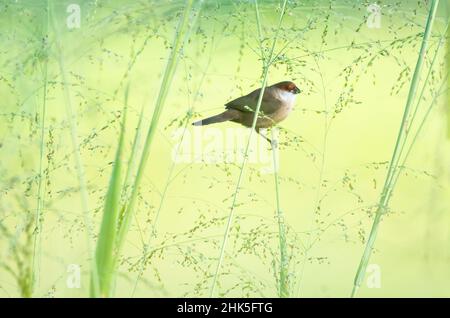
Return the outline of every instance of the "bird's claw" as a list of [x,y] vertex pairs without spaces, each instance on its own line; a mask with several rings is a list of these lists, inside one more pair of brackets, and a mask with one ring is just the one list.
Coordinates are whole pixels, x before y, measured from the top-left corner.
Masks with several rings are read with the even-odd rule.
[[274,149],[278,148],[278,140],[271,140],[270,142],[272,149]]

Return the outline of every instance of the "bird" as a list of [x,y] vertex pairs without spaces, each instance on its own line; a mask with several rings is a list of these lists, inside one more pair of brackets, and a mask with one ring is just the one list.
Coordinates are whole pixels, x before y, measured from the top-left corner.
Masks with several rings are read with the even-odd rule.
[[[259,129],[269,128],[277,124],[287,118],[294,106],[297,94],[302,92],[293,81],[282,81],[265,88],[258,115],[255,127],[255,131],[272,144],[272,141],[261,133]],[[225,112],[195,122],[191,125],[197,126],[201,126],[230,121],[251,128],[253,125],[254,114],[257,108],[258,101],[261,91],[261,87],[246,95],[240,97],[225,104]]]

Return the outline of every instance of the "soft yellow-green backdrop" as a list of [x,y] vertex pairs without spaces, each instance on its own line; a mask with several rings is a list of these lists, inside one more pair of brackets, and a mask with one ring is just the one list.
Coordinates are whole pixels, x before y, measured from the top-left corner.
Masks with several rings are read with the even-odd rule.
[[[58,62],[63,57],[69,76],[67,80],[73,105],[77,112],[78,136],[89,192],[90,215],[97,233],[120,126],[125,87],[129,85],[129,116],[126,127],[126,153],[130,152],[140,112],[144,108],[143,135],[148,127],[182,1],[133,3],[117,0],[113,1],[79,1],[81,16],[79,27],[71,28],[67,23],[69,1],[54,1],[53,8],[56,24],[46,39],[43,20],[45,5],[34,1],[1,4],[0,100],[0,179],[1,245],[0,296],[20,296],[17,273],[26,268],[34,232],[26,227],[34,228],[40,155],[43,150],[44,205],[35,272],[37,297],[86,297],[89,293],[89,266],[84,223]],[[289,1],[276,50],[281,57],[269,71],[269,84],[292,79],[302,90],[293,113],[279,126],[280,201],[288,229],[289,275],[291,297],[348,297],[393,150],[425,26],[428,7],[425,1],[397,4],[392,1],[380,2],[380,25],[370,25],[371,14],[365,4],[349,1]],[[189,109],[195,113],[193,120],[220,112],[224,103],[261,86],[261,71],[253,2],[249,1],[206,1],[181,58],[163,112],[138,201],[139,209],[127,238],[116,287],[116,296],[131,296],[141,256],[158,209],[157,237],[150,242],[153,252],[134,296],[208,296],[241,161],[239,155],[231,162],[210,162],[218,153],[238,151],[233,145],[245,143],[249,131],[230,123],[207,127],[187,127],[181,148],[177,148]],[[368,272],[369,282],[362,285],[360,297],[450,297],[449,200],[450,160],[445,91],[439,88],[446,75],[445,48],[441,47],[410,135],[414,134],[436,91],[440,94],[411,152],[395,190],[388,215],[383,219]],[[266,170],[272,163],[269,145],[260,137],[250,150],[265,161],[250,161],[245,170],[219,286],[220,296],[277,296],[278,232],[276,220],[274,175]],[[278,1],[260,1],[265,46],[271,46],[281,6]],[[430,42],[422,83],[447,22],[445,1],[440,6]],[[70,263],[81,267],[81,287],[72,289],[73,272]],[[41,144],[42,103],[47,100],[43,148]],[[44,96],[42,62],[47,61],[49,82]],[[55,48],[56,35],[61,42],[62,57]],[[236,143],[227,136],[227,132],[237,133]],[[46,41],[51,44],[48,51],[42,50]],[[161,195],[168,186],[161,206]]]

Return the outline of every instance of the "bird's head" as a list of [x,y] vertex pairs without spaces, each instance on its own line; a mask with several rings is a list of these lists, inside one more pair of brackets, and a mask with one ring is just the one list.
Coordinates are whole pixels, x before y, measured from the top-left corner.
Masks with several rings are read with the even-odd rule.
[[296,86],[296,84],[291,81],[282,81],[284,82],[280,82],[274,85],[273,86],[278,88],[284,91],[294,94],[298,94],[302,91]]

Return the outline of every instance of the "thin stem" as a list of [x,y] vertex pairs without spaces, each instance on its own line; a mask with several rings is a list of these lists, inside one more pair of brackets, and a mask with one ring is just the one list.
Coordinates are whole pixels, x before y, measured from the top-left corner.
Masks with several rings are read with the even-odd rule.
[[59,36],[54,19],[54,15],[52,13],[52,24],[55,37],[55,42],[59,55],[58,59],[63,87],[67,118],[68,118],[70,129],[71,140],[75,161],[78,181],[80,186],[81,201],[85,226],[87,233],[87,243],[88,253],[90,257],[91,268],[93,275],[92,279],[93,283],[93,294],[98,296],[99,288],[99,284],[98,273],[95,258],[95,253],[92,241],[93,237],[92,228],[92,223],[89,214],[88,194],[87,185],[85,178],[84,166],[81,158],[78,140],[78,129],[76,119],[76,113],[72,106],[72,101],[67,83],[67,78],[63,54]]
[[[138,275],[134,283],[132,293],[132,298],[136,291],[138,283],[141,278],[144,271],[145,265],[145,261],[147,257],[148,253],[148,249],[151,243],[152,238],[156,238],[156,229],[158,224],[159,218],[170,183],[170,179],[172,175],[176,162],[174,161],[170,168],[169,175],[166,182],[163,190],[161,196],[160,202],[154,219],[152,224],[147,242],[144,247],[141,265],[139,270]],[[178,155],[180,149],[184,138],[185,133],[187,130],[191,116],[188,116],[186,119],[185,125],[183,129],[183,133],[179,144],[176,150],[176,154]]]
[[403,169],[404,169],[408,158],[411,152],[413,147],[417,140],[418,136],[422,130],[426,121],[430,114],[437,101],[438,97],[441,95],[441,91],[442,91],[448,78],[448,74],[447,74],[442,82],[440,87],[436,93],[435,93],[431,102],[426,112],[415,133],[413,138],[399,167],[398,171],[394,179],[392,187],[394,188],[395,187]]
[[275,127],[272,131],[272,153],[273,157],[274,177],[276,200],[276,216],[278,224],[279,244],[280,253],[279,284],[279,297],[284,298],[289,297],[289,288],[288,273],[289,261],[287,256],[286,235],[286,231],[284,217],[283,213],[281,209],[280,198],[279,185],[278,170],[279,166],[278,159],[278,142],[277,137],[275,133]]
[[263,40],[262,26],[260,16],[258,1],[256,0],[255,3],[255,12],[257,24],[258,34],[258,44],[260,49],[261,59],[263,61],[265,61],[265,57],[263,45]]
[[143,149],[140,160],[136,176],[135,177],[129,200],[125,210],[124,217],[120,226],[117,241],[117,256],[119,254],[124,242],[135,207],[139,190],[147,163],[154,136],[158,126],[159,119],[161,115],[171,83],[177,67],[178,58],[182,51],[183,46],[188,37],[188,33],[184,34],[188,24],[191,10],[193,5],[194,0],[186,0],[185,8],[178,24],[172,47],[165,70],[152,118]]
[[[271,62],[277,40],[279,35],[279,31],[282,23],[286,7],[287,0],[284,0],[279,19],[278,25],[271,49],[269,54],[267,60],[263,60],[263,76],[260,93],[257,104],[248,140],[245,148],[243,160],[241,165],[236,187],[234,192],[231,206],[222,242],[218,260],[210,292],[210,297],[214,297],[218,277],[220,272],[231,227],[236,205],[238,193],[240,188],[245,168],[248,158],[248,153],[250,146],[252,136],[255,129],[262,101],[267,84],[269,67]],[[258,1],[256,0],[255,1],[256,20],[258,25],[258,33],[262,30],[259,17]],[[258,38],[262,39],[262,35],[260,33]]]
[[[320,205],[320,200],[322,184],[323,183],[326,163],[327,142],[329,130],[331,124],[329,121],[328,104],[327,100],[326,87],[323,75],[319,64],[316,56],[314,56],[314,60],[320,77],[323,94],[324,112],[325,116],[324,127],[321,157],[321,161],[319,171],[319,175],[316,195],[314,204],[313,209],[310,214],[310,218],[309,229],[311,231],[313,227],[317,211]],[[315,241],[312,241],[312,234],[310,234],[307,241],[304,259],[301,266],[297,289],[297,297],[300,291],[301,282],[303,278],[304,274],[309,251],[312,247]]]
[[136,157],[140,144],[141,135],[143,122],[144,112],[144,103],[141,108],[141,109],[137,126],[131,150],[131,153],[128,161],[128,165],[124,181],[124,185],[122,191],[121,197],[124,202],[128,199],[131,185],[132,178],[135,173],[135,169]]
[[405,133],[405,137],[399,151],[399,159],[401,156],[403,151],[413,124],[418,112],[419,106],[421,103],[424,95],[436,61],[441,47],[444,41],[444,39],[448,26],[448,22],[445,29],[439,41],[437,46],[433,57],[426,77],[420,93],[415,106],[414,111],[410,119],[406,121],[406,125],[407,125]]
[[385,182],[379,201],[378,206],[372,226],[370,234],[367,242],[355,276],[351,297],[355,296],[364,278],[367,267],[375,242],[379,226],[383,215],[386,211],[388,206],[390,195],[392,191],[392,182],[395,172],[398,168],[398,163],[400,151],[400,145],[405,135],[406,127],[406,121],[410,112],[411,106],[415,97],[420,75],[428,44],[439,1],[440,0],[433,0],[431,4],[426,26],[421,47],[412,80],[399,131],[396,143],[388,169]]
[[46,54],[46,59],[44,64],[43,75],[44,84],[43,87],[43,96],[41,112],[40,148],[39,165],[39,174],[37,194],[37,205],[35,219],[36,224],[34,234],[32,261],[31,273],[33,276],[31,280],[32,286],[32,290],[34,290],[35,285],[39,285],[40,271],[40,258],[37,254],[41,246],[41,242],[42,236],[41,237],[42,226],[41,221],[44,204],[43,168],[44,155],[45,151],[45,124],[47,104],[47,95],[48,73],[48,43],[49,9],[49,1],[47,1],[46,14],[44,42]]
[[192,104],[189,108],[187,114],[185,118],[185,123],[183,128],[183,132],[175,152],[175,157],[171,165],[167,179],[163,190],[161,196],[160,202],[152,225],[147,242],[144,246],[143,256],[142,261],[138,275],[133,287],[132,296],[133,297],[136,291],[138,283],[142,276],[145,266],[145,261],[147,257],[149,248],[151,244],[151,240],[156,237],[156,231],[160,214],[162,210],[164,204],[168,189],[171,183],[173,174],[177,160],[176,159],[179,155],[188,126],[194,112],[194,107],[200,95],[200,90],[206,77],[206,71],[209,68],[213,55],[211,51],[210,57],[200,80],[200,83],[194,97]]

